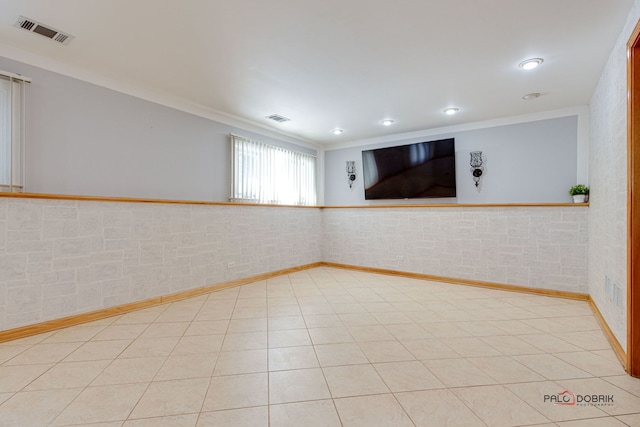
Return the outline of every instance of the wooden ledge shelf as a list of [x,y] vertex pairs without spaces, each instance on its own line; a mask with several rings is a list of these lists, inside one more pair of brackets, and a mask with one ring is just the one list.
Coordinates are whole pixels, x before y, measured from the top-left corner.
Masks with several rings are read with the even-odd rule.
[[516,207],[588,207],[590,203],[505,203],[471,204],[467,203],[459,204],[455,203],[449,204],[394,204],[360,205],[319,205],[311,206],[264,204],[248,203],[183,200],[139,198],[70,195],[56,194],[31,193],[0,192],[0,198],[41,199],[56,200],[133,203],[196,205],[225,206],[267,207],[280,208],[330,209],[378,209],[401,208],[496,208],[505,207],[509,208]]

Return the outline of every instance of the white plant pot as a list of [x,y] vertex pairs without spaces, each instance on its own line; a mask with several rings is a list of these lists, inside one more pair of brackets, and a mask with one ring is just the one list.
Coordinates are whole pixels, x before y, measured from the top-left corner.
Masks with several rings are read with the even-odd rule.
[[580,195],[574,195],[573,198],[574,203],[585,203],[586,199],[586,195],[582,194],[578,194]]

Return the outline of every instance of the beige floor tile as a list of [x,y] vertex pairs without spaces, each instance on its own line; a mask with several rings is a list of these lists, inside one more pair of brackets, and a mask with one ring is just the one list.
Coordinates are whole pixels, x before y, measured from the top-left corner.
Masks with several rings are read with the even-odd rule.
[[268,363],[270,371],[311,368],[318,367],[320,366],[313,347],[311,346],[301,346],[297,347],[274,348],[268,350]]
[[578,347],[552,335],[539,333],[540,334],[529,334],[519,335],[518,338],[540,349],[544,352],[550,353],[582,351],[582,349]]
[[386,329],[383,325],[364,325],[360,326],[348,326],[347,328],[349,332],[356,342],[388,341],[394,341],[395,339]]
[[376,341],[374,342],[367,342],[359,343],[359,346],[371,364],[372,363],[389,362],[400,361],[417,360],[403,345],[396,341]]
[[368,363],[368,360],[365,355],[356,343],[339,343],[335,344],[318,345],[314,346],[320,365],[321,366],[334,366],[360,364]]
[[342,427],[341,423],[332,400],[316,400],[318,401],[301,402],[273,405],[270,406],[270,427]]
[[210,378],[217,360],[218,353],[207,353],[209,354],[185,355],[171,356],[167,358],[164,364],[154,379],[154,381],[161,381],[181,379],[200,378]]
[[156,418],[152,418],[132,420],[125,421],[122,427],[195,427],[199,414],[195,414],[176,415]]
[[179,337],[183,335],[189,326],[189,322],[172,322],[170,323],[155,323],[151,324],[140,334],[139,338],[148,338],[171,337]]
[[458,353],[438,339],[423,339],[421,340],[401,340],[401,342],[405,348],[415,356],[418,360],[445,359],[449,359],[461,357]]
[[14,395],[0,406],[0,427],[35,426],[45,426],[55,419],[58,415],[82,390],[82,388],[66,388],[53,392],[44,390],[38,391],[21,392]]
[[636,396],[621,389],[599,378],[589,378],[585,379],[560,380],[556,382],[566,389],[577,395],[604,395],[613,396],[613,404],[598,406],[599,409],[611,415],[620,415],[631,414],[640,412],[640,397]]
[[113,385],[93,387],[89,387],[83,390],[77,398],[67,406],[51,424],[53,426],[58,426],[78,424],[79,425],[102,422],[122,420],[126,419],[148,386],[147,384],[127,384],[125,385]]
[[307,328],[303,316],[284,316],[282,317],[276,317],[268,318],[268,329],[271,331],[281,330],[296,329]]
[[546,423],[550,421],[545,417],[503,386],[501,385],[495,385],[493,386],[487,386],[463,388],[459,388],[452,390],[472,411],[488,425],[495,426],[507,426],[534,424]]
[[40,365],[8,366],[0,366],[0,392],[16,392],[21,390],[26,386],[54,366],[54,364],[42,364]]
[[582,352],[562,353],[555,353],[554,355],[570,364],[595,376],[608,376],[621,375],[625,374],[624,370],[618,361],[612,361],[587,351]]
[[409,416],[417,427],[486,427],[486,425],[463,403],[450,391],[446,389],[434,390],[409,392],[396,394],[396,397]]
[[42,343],[51,343],[89,341],[106,327],[101,325],[95,326],[87,326],[80,325],[66,328],[65,328],[55,332],[54,334],[42,341]]
[[238,319],[261,318],[266,318],[268,314],[266,307],[262,308],[244,307],[236,307],[233,312],[231,319]]
[[210,380],[201,378],[197,379],[178,380],[155,382],[151,383],[131,413],[130,418],[144,418],[193,413],[200,411],[205,397]]
[[291,370],[274,372],[269,372],[269,403],[274,404],[295,402],[313,400],[326,399],[331,397],[325,378],[321,369],[317,368],[313,369]]
[[[360,304],[353,300],[353,302],[330,302],[331,307],[336,314],[346,314],[365,313],[367,312],[364,307]],[[339,295],[342,297],[344,295]]]
[[550,354],[536,354],[532,355],[512,356],[513,359],[526,366],[541,375],[550,380],[554,380],[576,378],[582,378],[591,377],[591,374],[576,367]]
[[167,337],[165,338],[160,338],[136,339],[118,356],[121,358],[154,357],[169,356],[180,339],[179,337]]
[[82,345],[82,342],[74,342],[70,343],[58,343],[46,344],[42,343],[34,345],[6,362],[2,366],[23,365],[38,364],[57,363],[63,359]]
[[493,356],[491,357],[468,358],[467,360],[493,378],[499,383],[503,384],[544,380],[545,378],[508,356]]
[[63,360],[66,362],[97,360],[111,360],[116,358],[126,347],[130,345],[133,340],[117,340],[113,341],[90,341],[83,344],[70,354]]
[[627,427],[628,425],[617,419],[613,417],[609,417],[605,418],[599,418],[580,420],[575,420],[563,422],[560,422],[556,424],[559,427]]
[[[279,306],[270,306],[267,312],[269,317],[290,316],[300,316],[302,313],[300,307],[296,304],[297,305]],[[333,310],[330,311],[333,312]]]
[[496,384],[496,381],[481,370],[472,364],[466,359],[435,359],[433,360],[423,360],[422,363],[444,384],[448,387],[460,387]]
[[269,382],[267,373],[257,373],[255,374],[249,374],[214,377],[211,379],[208,391],[203,405],[202,410],[207,412],[212,411],[266,405],[269,403]]
[[144,357],[142,358],[128,358],[116,359],[107,367],[103,371],[92,383],[93,386],[102,385],[142,383],[147,383],[153,380],[166,358],[164,357]]
[[211,321],[199,321],[190,323],[186,331],[185,330],[184,336],[202,336],[220,334],[225,334],[229,325],[229,320],[213,320]]
[[155,321],[160,314],[169,306],[167,305],[162,305],[150,308],[131,312],[123,315],[113,323],[114,325],[129,324],[149,324]]
[[[186,308],[180,308],[176,305],[172,305],[164,311],[156,318],[155,322],[192,322],[198,313],[198,307],[202,305],[196,305],[192,308],[184,307]],[[203,320],[218,320],[216,319],[200,319]],[[180,304],[178,303],[172,303],[175,304]]]
[[171,355],[207,354],[220,352],[224,341],[225,335],[221,334],[214,335],[190,336],[182,337],[172,350]]
[[[212,309],[207,309],[205,305],[197,314],[193,320],[196,321],[203,321],[224,320],[228,320],[232,318],[233,310],[233,305],[230,305],[223,308],[216,307]],[[229,303],[233,304],[233,302]]]
[[267,348],[267,331],[261,332],[233,333],[226,334],[221,351],[233,351],[250,350]]
[[260,332],[267,331],[268,327],[268,319],[265,317],[261,317],[257,318],[237,319],[232,319],[229,323],[228,329],[226,333],[231,334],[245,333],[256,332]]
[[347,427],[352,426],[371,426],[378,425],[380,426],[409,427],[414,425],[402,407],[391,394],[382,394],[384,395],[366,396],[362,396],[339,399],[335,399],[335,404],[341,419],[343,426]]
[[355,342],[348,330],[344,327],[340,326],[341,327],[329,327],[308,329],[312,341],[314,345]]
[[267,372],[267,349],[261,349],[259,350],[249,350],[230,352],[223,352],[219,354],[214,371],[214,376],[262,372]]
[[[289,289],[285,290],[277,285],[273,287],[273,292],[269,294],[267,300],[268,308],[280,306],[293,306],[298,304],[298,301],[294,295],[293,290]],[[285,296],[273,296],[272,293],[275,292],[284,292],[288,294]]]
[[236,302],[235,307],[240,308],[267,308],[267,300],[266,296],[261,298],[239,298]]
[[269,412],[266,405],[261,407],[257,407],[228,410],[213,412],[202,412],[199,418],[196,427],[269,427]]
[[307,329],[295,329],[271,331],[268,332],[268,344],[269,348],[304,346],[308,346],[312,344],[312,342]]
[[84,387],[88,385],[105,369],[110,362],[107,360],[101,360],[97,361],[89,361],[58,363],[26,387],[25,390],[51,390],[63,388],[67,388]]
[[602,377],[602,379],[640,398],[640,378],[635,378],[628,375],[620,375],[618,376]]
[[616,417],[616,418],[628,426],[640,426],[640,413],[635,414],[623,415]]
[[351,365],[347,366],[327,367],[323,369],[331,394],[335,398],[386,393],[390,392],[382,379],[371,365]]
[[435,337],[428,332],[421,326],[415,323],[407,323],[405,324],[392,324],[384,325],[388,332],[392,335],[398,340],[413,340],[430,339]]
[[490,325],[502,330],[506,333],[511,335],[534,334],[540,334],[542,331],[530,325],[518,320],[491,320],[487,322]]
[[458,325],[458,322],[430,322],[428,323],[420,323],[420,327],[421,326],[433,336],[437,338],[450,337],[471,337],[474,335],[465,329]]
[[346,314],[339,314],[338,316],[342,323],[344,325],[348,327],[359,326],[376,325],[380,324],[377,319],[368,313],[348,313]]
[[21,353],[31,347],[30,345],[12,345],[0,344],[0,365]]
[[419,361],[408,361],[404,362],[377,363],[373,366],[392,392],[401,392],[445,388],[444,384],[440,381]]
[[597,331],[575,332],[570,332],[554,333],[553,335],[561,339],[577,346],[585,350],[595,350],[610,349],[611,347],[602,331],[596,330]]
[[505,386],[509,390],[550,420],[555,422],[567,420],[602,417],[606,417],[608,414],[593,406],[580,406],[558,405],[549,401],[545,401],[545,396],[555,396],[565,390],[562,386],[555,382],[546,381],[542,382],[535,382],[516,384],[509,384]]
[[492,346],[484,342],[480,338],[472,337],[454,337],[448,338],[446,337],[441,339],[441,341],[460,355],[464,357],[498,356],[503,354]]
[[92,338],[93,341],[102,341],[106,340],[110,341],[117,340],[136,339],[149,325],[148,322],[143,324],[123,324],[111,325],[106,327]]
[[304,318],[307,328],[312,328],[335,327],[340,327],[344,326],[340,318],[335,314],[328,314],[324,315],[305,315]]
[[536,347],[526,342],[515,336],[488,336],[486,337],[481,337],[480,340],[496,349],[501,353],[507,355],[541,354],[543,351]]

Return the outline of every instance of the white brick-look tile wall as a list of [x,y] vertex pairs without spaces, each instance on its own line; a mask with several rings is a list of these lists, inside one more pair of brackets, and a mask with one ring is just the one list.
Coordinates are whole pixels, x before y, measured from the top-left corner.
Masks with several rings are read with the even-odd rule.
[[323,259],[328,262],[386,269],[531,287],[584,293],[588,291],[587,267],[588,245],[588,209],[584,207],[550,207],[476,207],[361,209],[355,208],[325,209],[323,216]]
[[[626,350],[627,334],[627,315],[626,310],[627,280],[627,62],[626,44],[640,16],[640,1],[636,1],[602,74],[592,97],[590,105],[589,183],[590,187],[589,230],[590,235],[589,278],[589,293],[622,347]],[[611,296],[605,293],[605,277],[609,278],[612,284],[618,284],[622,289],[622,299],[620,307],[614,304]]]
[[[321,261],[321,210],[317,208],[276,208],[268,207],[76,201],[38,199],[0,198],[0,330],[4,330],[213,284]],[[228,268],[228,262],[235,262],[235,268]]]
[[391,208],[375,209],[359,208],[337,209],[138,203],[9,198],[0,198],[0,330],[4,330],[250,276],[321,261],[559,290],[586,292],[587,226],[587,207],[513,207]]

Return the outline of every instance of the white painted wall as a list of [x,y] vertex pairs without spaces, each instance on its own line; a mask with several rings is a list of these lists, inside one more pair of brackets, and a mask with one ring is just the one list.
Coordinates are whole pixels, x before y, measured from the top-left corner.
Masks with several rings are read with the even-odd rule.
[[220,123],[32,66],[0,57],[0,69],[22,74],[33,78],[27,94],[26,192],[42,193],[214,201],[228,201],[230,182],[230,150],[229,133],[233,132],[271,144],[293,148],[315,155],[317,150],[280,139]]
[[[578,115],[562,117],[439,134],[414,137],[397,141],[326,150],[325,155],[325,205],[366,205],[396,203],[404,201],[368,201],[364,199],[364,188],[362,176],[362,150],[454,137],[456,146],[457,197],[444,199],[411,199],[403,203],[464,203],[571,202],[567,189],[576,184],[578,173]],[[471,151],[482,151],[487,158],[480,191],[477,191],[471,176],[469,163]],[[346,160],[355,160],[358,172],[358,179],[352,188],[348,187],[345,166]],[[584,148],[579,152],[584,153]]]
[[[634,6],[606,65],[591,100],[590,117],[590,130],[589,165],[591,189],[589,215],[589,292],[622,347],[626,350],[627,332],[627,188],[627,63],[626,44],[640,16],[640,1],[636,1]],[[618,285],[621,291],[620,305],[615,305],[612,293],[606,292],[605,277],[610,278],[611,286]]]

